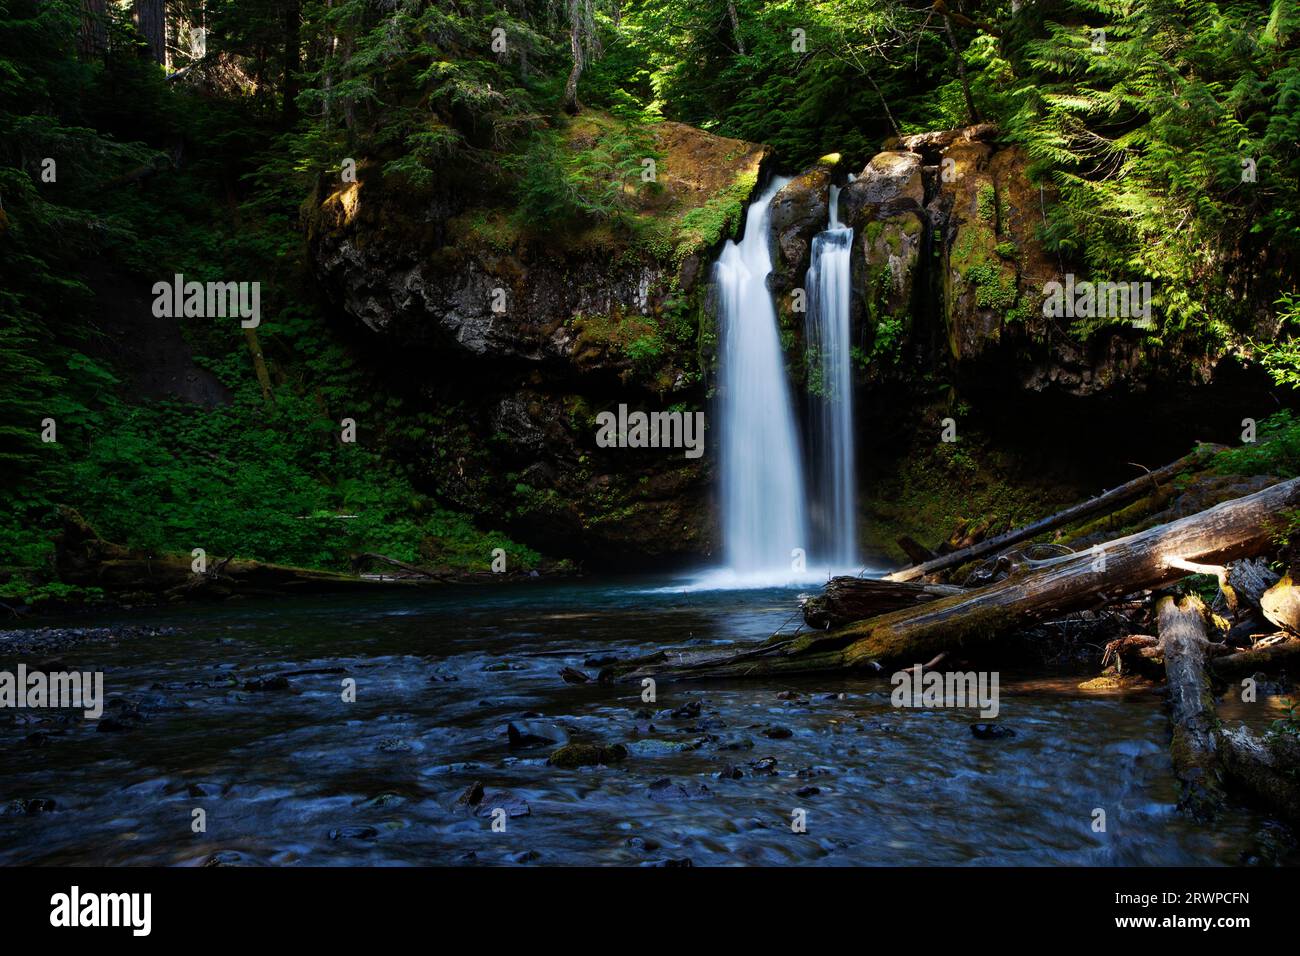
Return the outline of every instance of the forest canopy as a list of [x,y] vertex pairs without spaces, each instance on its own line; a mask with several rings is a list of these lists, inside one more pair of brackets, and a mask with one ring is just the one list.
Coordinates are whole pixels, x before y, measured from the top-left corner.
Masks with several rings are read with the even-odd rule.
[[[1300,239],[1300,6],[1293,0],[1008,0],[623,0],[0,0],[0,430],[12,508],[0,528],[0,564],[39,565],[56,502],[93,512],[105,532],[136,544],[185,550],[194,536],[265,557],[336,568],[361,544],[414,559],[421,539],[449,562],[486,532],[423,495],[401,452],[457,422],[456,409],[414,411],[381,391],[336,333],[323,326],[304,261],[298,208],[347,161],[380,170],[418,195],[454,172],[507,199],[519,229],[624,219],[622,196],[651,149],[645,131],[665,119],[774,147],[777,165],[792,173],[833,152],[857,169],[890,137],[988,122],[1032,159],[1031,175],[1049,195],[1040,231],[1048,252],[1098,277],[1135,273],[1161,283],[1154,343],[1224,343],[1262,324],[1250,347],[1281,384],[1300,385],[1300,354],[1288,334],[1300,321],[1295,268]],[[102,349],[104,287],[92,288],[97,267],[106,272],[264,276],[269,331],[252,351],[238,331],[186,330],[198,360],[234,398],[206,417],[173,403],[132,404]],[[383,428],[362,446],[341,447],[328,438],[342,410],[387,403]],[[340,531],[271,516],[268,500],[289,495],[303,516],[345,511],[365,499],[371,518]],[[561,134],[577,115],[594,112],[612,119],[599,147],[574,153]],[[57,450],[43,446],[38,424],[52,417],[62,430]],[[276,381],[261,378],[259,347],[276,369]],[[198,508],[213,496],[229,502],[228,514]],[[537,555],[497,535],[526,562]],[[165,501],[140,520],[139,501]]]

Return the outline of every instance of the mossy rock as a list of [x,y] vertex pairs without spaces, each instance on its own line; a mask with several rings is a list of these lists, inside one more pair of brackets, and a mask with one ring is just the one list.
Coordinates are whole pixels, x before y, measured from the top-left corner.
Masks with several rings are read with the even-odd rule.
[[605,765],[622,761],[628,756],[627,748],[620,744],[614,744],[607,747],[598,745],[581,743],[570,743],[553,752],[548,759],[548,764],[564,769],[574,769],[584,766]]

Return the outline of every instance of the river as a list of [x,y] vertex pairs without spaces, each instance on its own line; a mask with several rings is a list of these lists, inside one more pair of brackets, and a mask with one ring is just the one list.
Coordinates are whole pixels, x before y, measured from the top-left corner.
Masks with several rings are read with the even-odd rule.
[[[972,736],[973,710],[895,710],[882,675],[658,686],[655,703],[642,702],[640,685],[569,684],[557,675],[566,665],[595,675],[599,658],[767,636],[790,619],[797,591],[679,591],[662,581],[546,582],[394,592],[370,598],[286,599],[115,613],[92,624],[146,625],[160,634],[79,643],[16,657],[13,642],[0,642],[0,668],[103,670],[109,716],[128,729],[108,732],[68,711],[0,712],[0,807],[14,800],[53,800],[46,813],[0,813],[0,864],[597,864],[792,865],[948,864],[1073,865],[1234,864],[1255,854],[1260,821],[1243,812],[1209,830],[1176,815],[1160,698],[1153,693],[1089,694],[1076,690],[1079,677],[1002,673],[1000,722],[1016,736],[987,741]],[[545,758],[564,740],[627,745],[628,759],[603,767],[557,770]],[[487,804],[508,810],[503,833],[456,800],[475,780],[485,784]],[[512,747],[507,726],[543,740]],[[791,829],[796,810],[803,810],[806,833]],[[1105,810],[1105,832],[1094,831],[1097,809]],[[348,679],[355,680],[355,701],[344,700]]]

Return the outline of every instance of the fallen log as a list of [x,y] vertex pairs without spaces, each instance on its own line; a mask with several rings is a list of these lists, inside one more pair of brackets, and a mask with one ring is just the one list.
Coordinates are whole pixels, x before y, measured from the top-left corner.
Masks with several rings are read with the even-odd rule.
[[1300,479],[1291,479],[1176,521],[1117,539],[1085,552],[1022,564],[1008,577],[994,584],[867,619],[826,634],[777,635],[765,642],[743,645],[733,653],[699,652],[688,655],[664,652],[605,668],[602,680],[631,680],[641,678],[749,676],[837,670],[926,661],[941,652],[973,645],[1070,611],[1098,607],[1129,593],[1170,583],[1187,575],[1170,561],[1178,559],[1221,563],[1265,551],[1270,542],[1269,519],[1282,510],[1300,505]]
[[902,535],[897,538],[896,542],[900,548],[915,565],[932,560],[936,557],[935,553],[908,535]]
[[[1273,731],[1260,736],[1243,727],[1225,728],[1218,719],[1206,664],[1206,653],[1219,646],[1207,640],[1206,609],[1198,597],[1190,596],[1177,603],[1171,596],[1161,599],[1156,613],[1166,670],[1171,722],[1171,758],[1182,789],[1178,807],[1200,821],[1210,822],[1225,809],[1228,784],[1245,791],[1258,804],[1293,823],[1300,820],[1300,735]],[[1230,654],[1209,665],[1215,670],[1248,654]],[[1300,648],[1300,641],[1290,643]]]
[[458,577],[454,573],[439,571],[419,566],[375,552],[363,552],[353,556],[351,560],[351,566],[354,572],[360,573],[369,562],[376,562],[398,568],[406,574],[405,578],[394,578],[394,580],[454,580]]
[[1225,728],[1220,731],[1218,739],[1222,762],[1231,782],[1239,785],[1251,795],[1255,801],[1293,825],[1300,824],[1300,736],[1284,733],[1268,733],[1260,737],[1242,726],[1237,728]]
[[1282,642],[1232,653],[1212,660],[1209,665],[1215,677],[1228,681],[1293,666],[1300,674],[1300,640],[1288,640]]
[[887,581],[905,582],[959,566],[1047,532],[1111,510],[1157,488],[1185,470],[1200,467],[1213,451],[1213,446],[1202,445],[1187,456],[1125,483],[1098,496],[1032,523],[920,564],[905,568],[886,576]]
[[1212,821],[1221,811],[1225,802],[1216,737],[1218,726],[1213,695],[1205,668],[1208,640],[1206,636],[1206,609],[1200,598],[1190,595],[1177,602],[1173,597],[1162,598],[1157,607],[1158,634],[1164,658],[1172,734],[1170,750],[1175,773],[1181,784],[1179,808],[1201,821]]
[[809,626],[818,630],[825,630],[893,611],[966,592],[964,588],[948,585],[935,585],[843,576],[831,579],[825,586],[822,594],[808,599],[803,604],[804,619]]
[[62,529],[55,537],[55,564],[62,582],[100,588],[111,594],[149,594],[171,599],[223,598],[233,594],[250,595],[316,594],[346,591],[374,591],[387,586],[418,586],[422,581],[376,581],[347,574],[227,557],[206,556],[204,571],[196,572],[192,555],[135,550],[104,540],[74,509],[62,509]]

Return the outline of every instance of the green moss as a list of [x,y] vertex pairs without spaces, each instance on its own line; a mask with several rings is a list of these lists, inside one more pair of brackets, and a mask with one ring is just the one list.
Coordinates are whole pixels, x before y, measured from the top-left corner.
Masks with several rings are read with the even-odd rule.
[[990,183],[981,186],[977,194],[977,216],[981,222],[991,225],[995,223],[997,218],[997,194],[994,186]]
[[690,210],[681,217],[677,224],[674,256],[679,262],[691,255],[710,249],[732,234],[741,220],[745,206],[757,182],[757,171],[746,171],[739,174],[727,189],[710,198],[703,206]]

